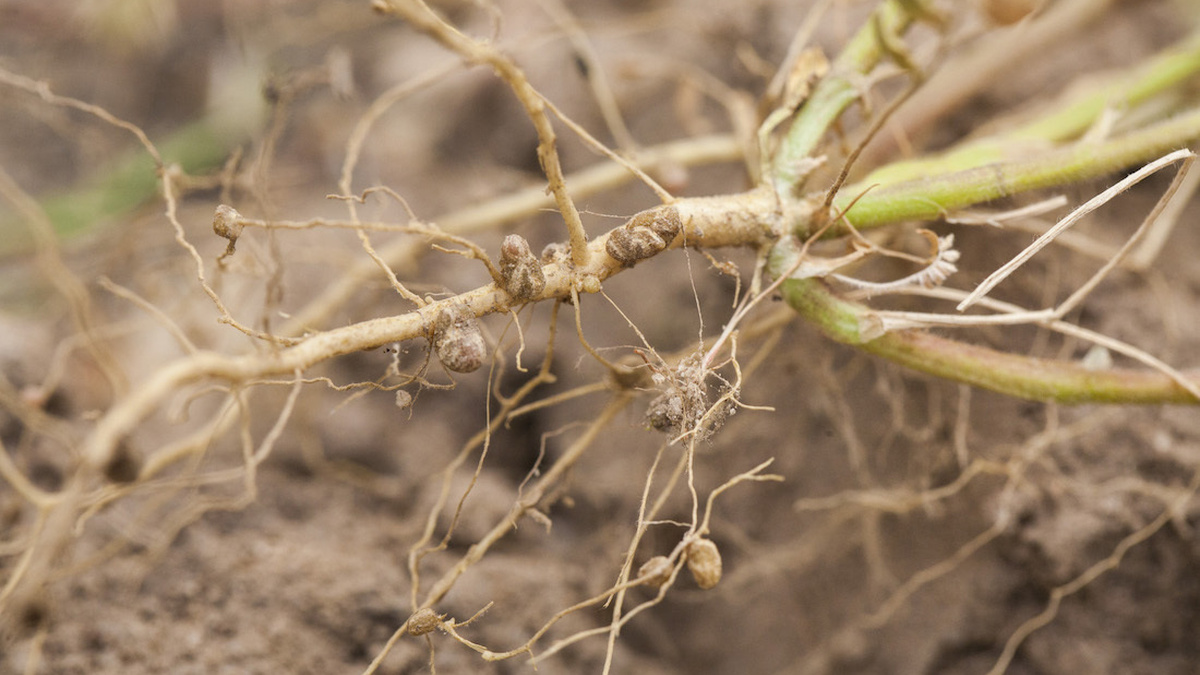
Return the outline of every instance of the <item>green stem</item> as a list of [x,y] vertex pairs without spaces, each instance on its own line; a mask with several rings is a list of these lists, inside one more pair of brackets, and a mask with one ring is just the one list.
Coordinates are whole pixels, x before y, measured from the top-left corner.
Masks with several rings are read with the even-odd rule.
[[[42,198],[41,205],[53,224],[55,232],[64,239],[89,231],[100,223],[118,218],[155,197],[158,192],[159,181],[154,159],[139,147],[80,185]],[[179,164],[188,173],[204,172],[218,166],[228,154],[232,139],[220,135],[211,124],[200,120],[175,131],[160,147],[165,162]],[[26,252],[32,244],[25,231],[15,218],[7,214],[0,214],[0,256]]]
[[805,160],[811,156],[829,128],[862,93],[863,76],[877,65],[884,52],[879,39],[879,34],[898,35],[904,32],[914,19],[898,0],[887,0],[880,5],[870,19],[853,37],[834,62],[829,72],[815,87],[809,98],[794,118],[772,159],[771,176],[777,193],[783,195],[794,194],[805,177]]
[[[780,288],[786,302],[802,316],[814,323],[829,337],[920,372],[1021,398],[1075,404],[1085,403],[1196,404],[1200,401],[1171,378],[1159,372],[1124,369],[1088,370],[1079,363],[1017,355],[965,343],[917,330],[896,331],[879,336],[878,321],[867,306],[837,297],[820,280],[810,279],[786,279]],[[794,266],[799,250],[793,238],[786,238],[773,249],[769,270],[775,275],[783,274]],[[1200,373],[1191,373],[1188,378],[1200,385]]]
[[1084,91],[1070,94],[1068,99],[1043,116],[1015,128],[982,138],[972,139],[938,156],[895,162],[875,170],[863,180],[863,184],[889,184],[933,174],[940,174],[1006,160],[1023,149],[1044,148],[1049,143],[1057,143],[1076,138],[1092,127],[1106,110],[1116,110],[1126,114],[1154,97],[1178,87],[1197,75],[1200,70],[1200,33],[1120,74]]
[[[865,230],[905,220],[931,220],[943,217],[949,212],[1028,191],[1061,186],[1099,177],[1146,162],[1200,139],[1200,109],[1194,109],[1169,120],[1099,143],[1079,143],[1030,158],[990,164],[974,168],[871,188],[861,183],[843,189],[834,202],[836,211],[849,208],[845,215],[858,230]],[[794,224],[797,235],[806,236],[809,223],[801,221]],[[844,233],[843,229],[830,234]]]

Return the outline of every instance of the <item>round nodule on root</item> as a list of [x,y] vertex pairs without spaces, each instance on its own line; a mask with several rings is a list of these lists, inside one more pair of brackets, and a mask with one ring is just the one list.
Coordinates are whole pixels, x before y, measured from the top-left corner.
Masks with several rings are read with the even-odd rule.
[[443,617],[437,614],[430,608],[423,608],[412,614],[406,622],[406,628],[409,635],[418,636],[427,634],[438,628],[441,622]]
[[214,233],[221,237],[232,241],[237,239],[241,234],[243,227],[240,221],[241,216],[240,213],[230,206],[222,204],[216,208],[213,221],[213,229]]
[[546,282],[540,262],[533,254],[527,241],[519,235],[513,234],[506,236],[501,245],[499,272],[504,284],[504,290],[515,300],[525,302],[536,299],[544,290]]
[[612,231],[606,242],[605,248],[609,256],[627,266],[651,257],[665,249],[671,244],[682,230],[682,222],[677,208],[673,206],[662,206],[640,212],[622,227]]
[[487,358],[487,348],[477,319],[466,304],[454,303],[442,309],[437,318],[434,331],[434,350],[442,364],[450,371],[462,373],[472,372],[480,368]]
[[623,227],[617,229],[612,232],[606,242],[605,248],[609,256],[625,265],[631,265],[639,261],[652,257],[665,248],[666,244],[661,237],[652,230],[645,227],[628,228]]
[[228,241],[226,249],[222,255],[218,258],[218,262],[222,262],[228,257],[234,254],[237,241],[241,234],[244,226],[241,221],[241,214],[232,207],[222,204],[216,208],[212,225],[214,233]]
[[633,218],[633,226],[647,226],[653,231],[664,241],[664,245],[670,245],[682,230],[682,222],[678,210],[675,206],[662,206],[642,212]]
[[409,408],[413,402],[413,397],[411,393],[403,389],[397,389],[395,397],[395,403],[396,407],[402,410]]
[[687,565],[694,579],[699,587],[706,590],[715,587],[722,577],[722,559],[716,545],[710,539],[700,538],[691,542],[686,548]]
[[648,559],[639,569],[637,573],[637,577],[644,580],[643,583],[657,588],[663,586],[670,578],[672,570],[672,566],[668,557],[660,555]]

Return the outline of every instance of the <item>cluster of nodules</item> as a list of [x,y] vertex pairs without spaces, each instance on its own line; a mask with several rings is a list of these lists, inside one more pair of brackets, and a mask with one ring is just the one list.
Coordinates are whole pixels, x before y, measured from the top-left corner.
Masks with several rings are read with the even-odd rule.
[[[449,371],[465,373],[481,368],[487,357],[487,347],[477,319],[469,307],[462,303],[451,303],[438,312],[433,331],[433,348],[439,359]],[[613,231],[606,242],[606,250],[611,257],[627,266],[650,257],[667,248],[683,230],[678,208],[668,205],[647,210],[635,215],[626,225]],[[515,302],[531,302],[540,298],[546,287],[546,280],[542,265],[565,255],[560,245],[552,245],[544,251],[540,260],[533,254],[527,241],[519,235],[510,234],[501,243],[498,269],[500,286]],[[667,417],[674,419],[679,415],[668,413]],[[218,220],[224,215],[218,212]]]
[[[622,227],[612,231],[606,242],[606,252],[626,267],[651,257],[670,246],[684,229],[676,206],[666,205],[640,212]],[[462,373],[471,372],[482,366],[487,356],[487,348],[478,321],[468,306],[461,303],[451,303],[440,310],[435,322],[433,334],[433,348],[439,359],[448,370]],[[546,280],[542,265],[565,255],[560,244],[552,245],[544,251],[540,260],[533,254],[527,241],[519,235],[512,234],[505,237],[500,247],[499,284],[513,301],[530,302],[540,298],[546,287]],[[666,420],[681,420],[688,415],[682,411],[690,408],[694,394],[689,391],[664,404],[671,409],[658,416]],[[680,426],[678,422],[665,421],[651,425],[661,428]]]
[[[722,577],[723,565],[719,550],[714,542],[704,537],[699,537],[688,543],[684,550],[686,564],[696,584],[702,589],[707,590],[716,586]],[[669,557],[659,555],[649,559],[638,569],[638,576],[645,584],[660,588],[670,580],[673,570]]]
[[527,302],[538,298],[545,289],[546,281],[541,262],[533,254],[527,241],[519,235],[512,234],[505,237],[501,245],[499,265],[499,272],[505,292],[516,301]]
[[646,210],[636,214],[626,225],[611,232],[605,244],[606,252],[614,259],[626,266],[630,266],[641,260],[649,258],[664,250],[673,242],[683,229],[681,218],[678,210],[675,206],[665,205]]
[[661,393],[649,403],[645,418],[646,423],[656,430],[675,435],[691,433],[702,440],[719,430],[732,411],[732,405],[723,398],[715,408],[709,403],[708,386],[705,380],[706,370],[696,362],[697,358],[686,359],[673,370],[671,378],[656,372],[652,377],[656,384],[665,385]]
[[[433,333],[433,348],[441,363],[450,371],[464,373],[475,371],[487,360],[488,350],[479,322],[470,307],[463,303],[452,302],[440,310],[435,321]],[[503,288],[514,300],[529,301],[538,298],[544,289],[546,282],[540,261],[533,254],[528,243],[523,237],[514,234],[506,237],[501,246],[499,270]]]
[[441,363],[450,371],[462,373],[472,372],[481,367],[488,357],[488,349],[478,320],[468,305],[454,301],[441,309],[435,321],[433,336],[433,348]]

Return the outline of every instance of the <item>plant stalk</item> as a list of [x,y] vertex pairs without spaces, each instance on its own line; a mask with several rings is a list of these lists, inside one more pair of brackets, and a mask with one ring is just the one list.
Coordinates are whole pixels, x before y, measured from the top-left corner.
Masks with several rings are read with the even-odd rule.
[[1125,71],[1081,90],[1075,91],[1037,118],[991,135],[969,139],[947,151],[935,156],[925,156],[887,164],[869,173],[861,183],[886,185],[929,175],[967,169],[1011,158],[1015,148],[1044,148],[1078,138],[1095,125],[1108,110],[1122,113],[1117,123],[1134,115],[1139,106],[1186,84],[1200,73],[1200,32]]
[[[824,334],[836,341],[851,345],[919,372],[1020,398],[1065,403],[1200,404],[1200,399],[1164,373],[1129,369],[1090,370],[1077,362],[1046,359],[1007,353],[942,337],[923,330],[904,330],[882,334],[878,318],[864,305],[839,298],[820,280],[809,278],[785,280],[779,288],[785,301],[802,316],[818,326]],[[775,276],[785,273],[795,265],[800,250],[794,239],[788,238],[774,247],[768,270]],[[1200,387],[1200,372],[1186,374],[1190,382]]]
[[[951,172],[875,187],[861,183],[843,189],[834,202],[837,213],[845,209],[845,216],[856,229],[865,230],[909,220],[934,220],[960,209],[1029,191],[1062,186],[1101,177],[1151,160],[1200,139],[1200,109],[1194,109],[1175,117],[1113,139],[1097,143],[1081,142],[1032,157],[992,163],[965,170]],[[810,223],[801,220],[793,223],[793,231],[800,237],[809,235]],[[831,235],[846,234],[844,226],[837,225],[830,230]],[[824,195],[810,195],[809,200],[818,199]]]
[[811,95],[795,116],[772,159],[770,179],[777,193],[784,196],[795,194],[807,174],[808,161],[828,130],[851,104],[862,95],[863,77],[876,66],[884,54],[884,47],[880,43],[880,34],[901,35],[915,18],[898,0],[887,0],[878,7],[870,18],[845,47],[833,64],[828,74],[817,83]]

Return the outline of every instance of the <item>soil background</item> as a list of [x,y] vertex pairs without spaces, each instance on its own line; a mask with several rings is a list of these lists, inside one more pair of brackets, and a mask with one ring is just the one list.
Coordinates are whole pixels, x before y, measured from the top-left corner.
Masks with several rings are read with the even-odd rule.
[[[746,380],[741,400],[776,411],[741,410],[698,452],[695,483],[702,495],[770,457],[783,482],[739,484],[717,499],[711,533],[724,558],[724,580],[708,592],[683,577],[662,602],[631,621],[617,639],[611,668],[618,673],[985,673],[1016,629],[1051,604],[1053,591],[1113,554],[1122,540],[1157,518],[1200,468],[1200,414],[1188,407],[1060,406],[1021,401],[915,375],[835,344],[795,321]],[[394,393],[306,385],[286,430],[247,493],[237,433],[218,439],[190,470],[234,477],[132,491],[85,520],[41,595],[8,606],[0,671],[16,673],[360,673],[412,611],[407,552],[420,535],[441,485],[438,473],[487,421],[487,369],[457,378],[454,390],[421,389],[410,408],[397,409]],[[244,153],[226,183],[192,191],[180,203],[180,219],[232,314],[265,330],[298,311],[364,254],[354,234],[342,231],[247,232],[225,270],[215,264],[226,243],[210,234],[214,207],[229,202],[247,216],[283,219],[345,218],[345,204],[331,199],[353,125],[389,86],[445,68],[445,74],[388,109],[372,131],[353,185],[392,187],[425,220],[522,188],[541,186],[533,129],[507,88],[484,68],[465,68],[428,39],[371,12],[369,2],[0,1],[0,65],[139,124],[157,143],[202,120]],[[635,526],[645,478],[665,437],[642,422],[649,391],[605,429],[537,520],[527,519],[462,577],[437,610],[460,621],[493,604],[463,635],[496,651],[521,645],[557,612],[614,584]],[[759,95],[809,9],[808,2],[715,0],[569,2],[594,48],[634,138],[644,146],[732,129],[723,100]],[[1200,673],[1200,502],[1193,498],[1103,575],[1062,600],[1053,617],[1021,643],[1007,673]],[[182,352],[160,323],[96,283],[104,275],[155,304],[202,348],[233,354],[259,348],[216,317],[156,198],[63,238],[63,257],[85,285],[117,361],[133,386]],[[1002,115],[1048,100],[1078,74],[1128,65],[1180,38],[1189,28],[1185,2],[1115,2],[1102,18],[1006,72],[912,143],[945,146]],[[44,381],[57,363],[67,371],[43,407],[66,427],[82,433],[112,396],[85,350],[61,346],[75,333],[66,307],[28,247],[0,260],[0,360],[14,391]],[[1073,319],[1184,368],[1200,363],[1200,231],[1191,205],[1151,271],[1115,273]],[[128,134],[7,87],[0,99],[0,163],[26,191],[49,199],[97,183],[120,157],[139,153]],[[422,561],[424,589],[506,514],[529,472],[559,456],[610,396],[598,392],[526,415],[495,434],[449,547]],[[691,349],[698,334],[714,335],[729,317],[737,283],[696,252],[675,251],[610,280],[604,289],[659,354]],[[495,35],[547,97],[603,141],[612,143],[576,52],[539,2],[441,2],[437,6],[472,35]],[[381,663],[380,673],[441,673],[533,672],[525,656],[491,664],[437,631],[428,640],[404,637]],[[1099,263],[1057,248],[1040,255],[996,292],[999,298],[1041,306],[1066,297]],[[78,457],[69,444],[40,440],[15,415],[4,412],[0,432],[14,463],[46,490],[65,484]],[[963,255],[955,286],[968,289],[1029,242],[1028,233],[938,224],[939,233],[955,232]],[[421,293],[459,292],[488,282],[480,264],[428,251],[397,274]],[[144,455],[181,437],[218,407],[215,392],[173,400],[130,441]],[[1116,200],[1080,226],[1089,236],[1114,244],[1133,230],[1167,184],[1157,178]],[[589,296],[581,301],[587,340],[613,359],[645,346],[611,303]],[[569,311],[561,312],[552,395],[604,380],[604,371],[579,348]],[[658,169],[682,196],[729,193],[748,186],[744,168],[734,163]],[[1087,347],[1028,327],[967,333],[972,340],[1023,353],[1081,358]],[[580,200],[590,232],[601,232],[656,201],[647,188],[631,185]],[[381,273],[325,321],[326,328],[408,310]],[[11,575],[34,516],[17,493],[0,483],[3,576]],[[338,384],[379,379],[394,357],[382,349],[337,359],[310,372]],[[537,250],[564,237],[557,214],[547,213],[470,236],[494,255],[504,232],[521,232]],[[593,636],[537,663],[542,674],[601,672],[606,639]],[[834,2],[813,40],[833,55],[870,3]],[[274,422],[288,389],[262,387],[247,396],[247,433],[261,439]],[[603,609],[589,609],[556,623],[533,651],[609,620]],[[522,315],[528,367],[545,353],[549,306]],[[670,551],[683,530],[668,523],[652,528],[635,561]],[[560,126],[560,149],[569,172],[597,163],[596,155]],[[361,208],[364,219],[404,221],[396,203],[372,197]],[[509,393],[529,376],[514,369],[512,348],[497,387]],[[505,316],[484,322],[492,342],[513,339]],[[418,340],[399,355],[403,368],[421,364],[427,350]],[[687,521],[691,505],[680,493],[663,518]],[[754,265],[749,253],[716,251],[747,275]],[[1076,205],[1105,187],[1099,182],[1067,191]],[[451,483],[461,495],[479,455]],[[4,238],[23,231],[6,212]],[[652,597],[634,588],[629,603]]]

